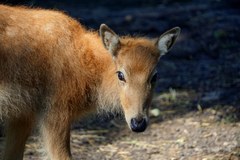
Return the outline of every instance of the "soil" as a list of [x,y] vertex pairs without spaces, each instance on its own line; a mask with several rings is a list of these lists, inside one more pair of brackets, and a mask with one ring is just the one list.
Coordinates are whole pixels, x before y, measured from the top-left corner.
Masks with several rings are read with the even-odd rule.
[[[66,1],[25,1],[21,2],[12,0],[4,3],[23,4],[35,6],[41,6],[63,10],[90,28],[98,29],[101,23],[106,23],[118,33],[156,37],[171,27],[178,26],[182,28],[181,36],[171,52],[162,58],[158,66],[159,80],[151,111],[151,120],[149,128],[143,133],[137,134],[130,131],[119,115],[104,117],[98,116],[83,120],[73,126],[71,137],[71,146],[74,159],[109,160],[202,160],[240,160],[240,61],[240,2],[236,0],[211,0],[207,1],[193,0],[165,0],[161,2],[154,0],[148,2],[144,0],[130,2],[110,1],[99,2],[95,1],[87,2]],[[24,159],[43,159],[43,153],[38,138],[35,134],[28,140]],[[3,149],[3,136],[0,140],[0,153]]]
[[[153,102],[153,106],[151,112],[151,122],[149,128],[143,133],[132,133],[126,125],[124,121],[119,117],[115,119],[105,119],[97,117],[92,117],[74,125],[71,135],[71,146],[74,159],[109,160],[169,160],[240,160],[240,122],[236,120],[237,114],[234,106],[216,106],[206,109],[202,109],[201,106],[194,106],[194,101],[195,95],[186,91],[180,91],[173,93],[172,90],[163,94],[156,95]],[[38,136],[34,135],[27,142],[24,160],[33,160],[44,159],[44,153]],[[3,137],[0,141],[1,147],[3,146]],[[196,109],[191,109],[191,107],[196,107]]]

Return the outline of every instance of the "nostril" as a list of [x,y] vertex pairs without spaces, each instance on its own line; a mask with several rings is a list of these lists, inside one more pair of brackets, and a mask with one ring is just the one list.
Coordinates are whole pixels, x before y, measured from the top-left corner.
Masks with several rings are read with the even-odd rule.
[[144,122],[144,118],[134,118],[134,120],[137,121],[135,122],[139,124],[138,125],[142,124]]
[[131,119],[131,122],[132,128],[137,128],[138,124],[137,120],[138,119],[135,118]]

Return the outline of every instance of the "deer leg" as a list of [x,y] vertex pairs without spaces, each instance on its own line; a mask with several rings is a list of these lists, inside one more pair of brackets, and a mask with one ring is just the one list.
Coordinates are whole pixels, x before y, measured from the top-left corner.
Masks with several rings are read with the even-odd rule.
[[42,119],[41,128],[41,132],[46,150],[47,150],[48,157],[52,160],[70,160],[71,158],[70,145],[70,122],[68,118],[68,115],[60,115],[62,114],[66,114],[63,112],[57,112],[50,114],[51,113],[46,114],[44,119]]
[[25,118],[18,118],[12,119],[7,123],[6,128],[6,142],[3,154],[3,160],[22,160],[26,141],[31,132],[33,125],[33,119],[23,117]]

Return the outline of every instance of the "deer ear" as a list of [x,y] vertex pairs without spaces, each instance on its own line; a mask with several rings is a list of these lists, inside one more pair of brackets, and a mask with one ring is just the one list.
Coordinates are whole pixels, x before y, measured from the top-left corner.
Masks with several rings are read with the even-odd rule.
[[101,24],[100,29],[100,36],[105,47],[113,56],[116,56],[118,48],[120,47],[120,40],[119,36],[106,25],[105,24]]
[[161,56],[167,53],[172,47],[180,33],[181,29],[179,27],[175,27],[171,29],[162,34],[157,41],[157,43],[156,44],[161,53]]

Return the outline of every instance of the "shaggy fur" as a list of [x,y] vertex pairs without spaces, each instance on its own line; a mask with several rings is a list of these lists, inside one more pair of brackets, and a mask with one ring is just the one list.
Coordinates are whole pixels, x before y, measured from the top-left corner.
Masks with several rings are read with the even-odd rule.
[[[102,27],[102,33],[101,38],[97,32],[87,30],[75,20],[60,12],[40,9],[33,9],[22,7],[13,7],[0,5],[0,120],[6,123],[6,144],[3,157],[4,160],[15,160],[22,159],[26,140],[35,124],[39,124],[42,136],[48,156],[51,160],[64,160],[71,159],[70,146],[70,126],[73,121],[97,110],[116,110],[123,109],[128,125],[132,117],[147,116],[144,107],[149,107],[151,100],[152,87],[150,83],[151,78],[161,54],[158,43],[144,38],[119,37],[107,27]],[[126,82],[119,82],[116,72],[119,70],[125,73]],[[179,34],[171,31],[169,40],[174,40],[171,35]],[[166,43],[166,39],[161,45]],[[111,49],[107,48],[109,44]],[[114,54],[110,53],[114,50]]]

